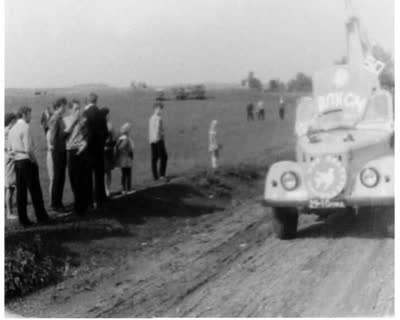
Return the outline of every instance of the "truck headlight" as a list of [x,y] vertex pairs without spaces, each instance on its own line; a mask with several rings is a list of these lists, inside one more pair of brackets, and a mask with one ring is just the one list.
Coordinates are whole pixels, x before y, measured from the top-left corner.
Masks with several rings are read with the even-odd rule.
[[369,188],[372,188],[376,186],[379,182],[380,177],[378,172],[375,168],[371,167],[370,167],[362,170],[360,174],[360,179],[363,185]]
[[281,183],[284,189],[288,190],[286,191],[291,191],[295,189],[298,185],[299,181],[297,175],[293,172],[289,171],[284,173],[283,173],[281,177]]

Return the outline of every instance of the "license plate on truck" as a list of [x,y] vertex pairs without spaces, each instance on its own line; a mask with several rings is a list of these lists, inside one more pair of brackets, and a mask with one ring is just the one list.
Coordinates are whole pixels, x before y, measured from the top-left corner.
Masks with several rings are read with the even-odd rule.
[[345,208],[345,205],[343,201],[337,201],[326,199],[314,199],[309,201],[309,208],[312,209],[317,209],[336,208]]

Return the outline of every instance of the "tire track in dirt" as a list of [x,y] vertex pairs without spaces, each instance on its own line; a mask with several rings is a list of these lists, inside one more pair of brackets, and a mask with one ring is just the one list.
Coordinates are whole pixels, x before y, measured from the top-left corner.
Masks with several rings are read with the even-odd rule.
[[[219,274],[224,272],[229,266],[249,249],[253,247],[256,243],[264,240],[270,233],[266,232],[260,233],[257,232],[260,226],[264,224],[264,216],[261,208],[258,208],[259,213],[256,219],[236,230],[231,236],[226,238],[219,244],[204,252],[184,265],[184,270],[169,274],[162,279],[158,276],[151,279],[146,279],[146,284],[138,287],[132,292],[120,299],[114,304],[109,304],[101,310],[90,310],[90,316],[97,317],[125,317],[150,316],[163,316],[165,311],[177,304],[185,298],[200,290],[205,285],[213,281]],[[254,205],[244,211],[242,209],[241,214],[247,214],[249,210],[254,210]],[[227,231],[223,233],[227,236]],[[188,242],[187,246],[191,246]]]
[[203,286],[200,290],[184,300],[175,309],[168,312],[167,316],[208,317],[289,317],[304,316],[393,315],[394,286],[393,265],[394,243],[393,239],[348,236],[344,230],[351,230],[364,235],[366,234],[365,226],[356,224],[343,228],[338,219],[337,224],[328,225],[323,229],[332,228],[341,230],[333,230],[326,236],[297,239],[292,241],[266,240],[263,246],[255,247],[247,252],[214,282]]

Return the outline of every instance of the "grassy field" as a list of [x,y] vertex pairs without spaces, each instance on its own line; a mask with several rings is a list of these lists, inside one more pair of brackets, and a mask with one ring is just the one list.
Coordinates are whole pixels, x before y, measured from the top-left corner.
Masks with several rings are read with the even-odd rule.
[[[287,116],[284,121],[280,120],[278,114],[278,96],[266,93],[256,93],[245,90],[231,89],[209,92],[210,99],[199,101],[166,101],[163,115],[166,129],[166,145],[169,156],[168,175],[173,176],[180,175],[189,171],[209,166],[208,141],[208,131],[211,120],[215,119],[219,120],[219,139],[223,147],[221,154],[221,165],[233,165],[253,159],[258,159],[262,161],[264,154],[270,156],[278,153],[281,148],[293,143],[293,125],[295,96],[288,96]],[[127,120],[133,124],[133,138],[136,146],[133,173],[133,181],[136,186],[142,185],[151,179],[150,162],[150,149],[148,143],[148,119],[152,112],[152,107],[155,96],[154,92],[135,92],[127,90],[108,90],[99,92],[99,107],[108,106],[111,111],[111,120],[116,130]],[[58,97],[64,96],[68,99],[77,98],[83,101],[90,92],[77,93],[55,90],[52,95],[44,96],[35,96],[33,92],[28,90],[24,91],[6,90],[5,105],[6,111],[16,110],[20,105],[29,105],[33,111],[32,130],[37,142],[36,154],[39,160],[41,182],[46,204],[49,200],[48,187],[48,179],[45,164],[45,143],[43,131],[39,123],[41,112]],[[261,98],[265,101],[266,111],[266,121],[247,122],[245,108],[248,101],[256,101]],[[117,168],[113,173],[113,180],[112,191],[120,191],[120,172]],[[72,199],[68,177],[64,198],[65,204],[71,203]]]

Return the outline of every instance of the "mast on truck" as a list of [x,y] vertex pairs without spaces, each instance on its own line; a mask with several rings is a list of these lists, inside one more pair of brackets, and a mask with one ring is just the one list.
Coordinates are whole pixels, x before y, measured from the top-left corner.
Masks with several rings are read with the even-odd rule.
[[364,68],[378,76],[382,71],[385,65],[384,63],[374,58],[372,52],[372,47],[356,13],[351,0],[345,0],[345,5],[347,17],[346,26],[347,54],[347,61],[349,68],[353,70],[361,68]]

